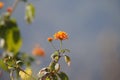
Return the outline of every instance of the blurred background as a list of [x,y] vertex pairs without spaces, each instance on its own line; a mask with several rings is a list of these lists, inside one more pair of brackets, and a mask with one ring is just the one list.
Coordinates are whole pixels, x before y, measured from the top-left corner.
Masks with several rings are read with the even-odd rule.
[[[41,47],[45,49],[46,55],[45,57],[37,57],[38,60],[40,60],[40,65],[38,65],[34,63],[32,64],[32,68],[35,74],[37,74],[42,67],[48,66],[51,59],[49,57],[53,50],[50,45],[47,41],[47,38],[51,36],[56,32],[60,30],[66,31],[69,35],[69,40],[65,41],[64,42],[64,47],[65,47],[71,50],[71,54],[67,54],[71,57],[72,62],[70,67],[67,66],[64,61],[61,61],[62,70],[66,72],[71,80],[120,80],[120,0],[29,0],[27,1],[31,2],[35,5],[36,9],[36,16],[34,21],[31,25],[27,24],[24,20],[25,12],[25,3],[22,2],[18,4],[18,5],[15,11],[12,16],[13,17],[17,19],[23,40],[23,44],[21,50],[21,51],[26,52],[31,55],[32,50],[36,44],[40,45]],[[14,0],[0,0],[0,1],[4,2],[4,8],[0,9],[0,13],[5,12],[7,7],[12,6],[12,4]],[[8,77],[5,72],[4,74],[0,74],[1,75],[0,80],[8,80],[7,77]]]

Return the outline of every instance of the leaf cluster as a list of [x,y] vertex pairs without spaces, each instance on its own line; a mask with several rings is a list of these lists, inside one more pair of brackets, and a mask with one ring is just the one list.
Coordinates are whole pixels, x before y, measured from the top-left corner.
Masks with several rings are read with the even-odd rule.
[[67,55],[66,54],[66,53],[70,53],[70,50],[65,48],[66,49],[62,49],[62,41],[60,41],[60,49],[56,50],[56,47],[52,44],[54,43],[50,42],[55,50],[51,55],[52,60],[51,61],[48,67],[42,68],[38,74],[38,76],[39,78],[37,79],[42,80],[69,80],[69,78],[65,72],[61,71],[61,67],[59,63],[60,58],[64,57],[64,61],[66,62],[68,66],[70,66],[71,60],[69,56]]
[[[33,80],[37,80],[34,78],[30,76],[32,75],[30,75],[22,69],[23,66],[27,67],[31,66],[31,65],[34,60],[34,58],[28,55],[24,52],[21,52],[20,49],[22,45],[22,40],[21,33],[19,27],[20,27],[17,23],[16,19],[12,18],[11,17],[11,16],[13,12],[5,12],[4,14],[0,16],[0,49],[3,49],[2,56],[0,59],[0,68],[1,68],[6,71],[10,74],[10,79],[13,80],[14,80],[15,77],[20,78],[19,73],[20,71],[22,76],[23,75],[21,78],[22,80],[26,80],[27,79],[23,79],[25,74],[26,77],[26,75]],[[67,39],[68,37],[68,36],[64,34],[65,35],[61,35],[63,39],[56,39],[61,42],[60,43],[59,49],[55,49],[57,48],[52,44],[53,40],[54,39],[49,40],[49,41],[54,49],[54,51],[51,55],[51,59],[52,59],[50,63],[47,67],[41,69],[38,74],[38,80],[69,80],[69,78],[65,72],[61,71],[61,65],[59,63],[60,59],[63,58],[67,65],[70,66],[71,60],[67,53],[70,53],[70,50],[65,48],[63,50],[62,45],[62,41]],[[28,24],[31,24],[33,21],[35,17],[35,8],[33,4],[32,3],[28,3],[28,0],[15,0],[18,1],[22,1],[26,3],[25,12],[25,19]],[[11,11],[14,11],[17,2],[15,2],[15,6],[12,7]],[[64,32],[59,32],[60,34]],[[15,74],[16,74],[16,76],[12,75]]]
[[24,69],[23,71],[22,68],[23,66],[27,66],[25,67],[31,66],[31,64],[34,60],[34,58],[28,55],[24,52],[22,52],[20,51],[22,44],[22,40],[21,33],[19,27],[20,27],[17,23],[16,19],[11,17],[11,16],[13,12],[15,8],[16,10],[17,4],[20,1],[22,1],[26,3],[26,10],[25,12],[26,22],[30,24],[33,20],[35,16],[35,8],[33,4],[32,3],[28,3],[28,0],[17,0],[13,3],[13,7],[10,7],[11,11],[10,13],[10,11],[6,11],[6,12],[0,15],[0,50],[2,50],[0,58],[0,68],[1,68],[9,73],[10,75],[11,80],[13,80],[15,76],[13,78],[13,74],[14,74],[19,77],[19,72],[22,71],[25,73]]

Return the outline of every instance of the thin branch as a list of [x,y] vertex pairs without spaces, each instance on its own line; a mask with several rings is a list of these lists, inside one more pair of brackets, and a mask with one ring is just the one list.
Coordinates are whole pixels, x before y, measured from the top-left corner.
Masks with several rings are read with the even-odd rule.
[[19,0],[15,0],[12,6],[12,12],[9,14],[12,15],[12,14],[16,8],[19,2]]
[[54,46],[52,42],[50,42],[54,50],[57,51],[56,47]]

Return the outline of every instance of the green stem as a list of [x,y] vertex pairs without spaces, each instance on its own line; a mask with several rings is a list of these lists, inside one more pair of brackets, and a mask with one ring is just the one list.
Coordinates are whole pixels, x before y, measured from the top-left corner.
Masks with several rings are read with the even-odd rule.
[[60,40],[60,50],[62,50],[62,40]]
[[53,48],[53,50],[54,48],[56,52],[57,50],[55,46],[54,46],[52,42],[50,42]]
[[14,80],[13,74],[13,70],[11,70],[10,73],[10,79],[13,80]]

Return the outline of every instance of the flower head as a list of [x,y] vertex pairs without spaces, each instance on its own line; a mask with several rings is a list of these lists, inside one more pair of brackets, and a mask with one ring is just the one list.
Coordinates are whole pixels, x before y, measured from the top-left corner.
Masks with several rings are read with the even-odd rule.
[[64,40],[68,39],[68,36],[66,32],[62,31],[60,31],[56,32],[53,36],[54,36],[54,39],[59,40]]
[[32,53],[33,55],[38,56],[45,56],[45,52],[44,49],[39,46],[37,46],[33,49]]
[[3,8],[4,4],[3,2],[0,2],[0,9]]
[[52,37],[48,37],[48,41],[51,42],[53,41],[53,38]]

